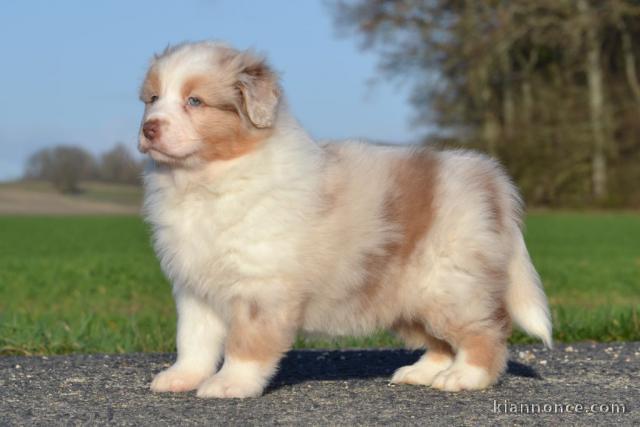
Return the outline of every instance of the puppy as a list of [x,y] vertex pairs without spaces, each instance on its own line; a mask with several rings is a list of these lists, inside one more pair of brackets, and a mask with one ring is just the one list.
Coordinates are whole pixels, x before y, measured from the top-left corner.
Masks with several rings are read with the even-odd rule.
[[551,326],[545,294],[531,262],[520,229],[521,205],[518,193],[498,164],[484,156],[466,151],[435,151],[425,148],[376,146],[353,140],[318,144],[304,131],[288,111],[277,76],[262,58],[212,41],[172,46],[153,59],[140,92],[145,108],[138,148],[153,160],[145,175],[145,214],[153,229],[154,245],[163,270],[172,283],[177,309],[177,362],[154,378],[150,388],[157,392],[178,392],[197,389],[197,396],[222,398],[260,396],[299,330],[340,335],[365,335],[384,328],[395,332],[411,347],[428,349],[416,363],[396,370],[392,383],[420,384],[447,391],[482,389],[494,383],[505,368],[511,321],[551,346]]

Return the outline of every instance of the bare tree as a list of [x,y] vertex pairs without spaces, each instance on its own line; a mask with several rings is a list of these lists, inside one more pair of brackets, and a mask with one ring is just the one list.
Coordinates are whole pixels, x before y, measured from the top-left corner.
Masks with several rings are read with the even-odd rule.
[[116,144],[113,148],[105,153],[101,156],[99,168],[101,180],[108,182],[119,183],[136,184],[140,183],[142,171],[141,162],[135,160],[130,151],[124,144]]
[[79,192],[79,184],[82,179],[95,174],[96,167],[95,162],[90,153],[83,149],[78,147],[65,145],[60,145],[52,148],[42,149],[35,153],[28,159],[25,173],[25,177],[31,179],[41,179],[50,181],[57,189],[63,192],[70,193]]

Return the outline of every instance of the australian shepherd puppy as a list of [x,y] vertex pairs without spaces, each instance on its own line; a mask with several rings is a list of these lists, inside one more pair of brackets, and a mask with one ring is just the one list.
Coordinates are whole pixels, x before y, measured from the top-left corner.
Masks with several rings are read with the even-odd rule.
[[197,396],[222,398],[260,396],[299,330],[340,335],[365,335],[384,328],[398,334],[411,347],[428,349],[416,363],[396,370],[392,383],[420,384],[447,391],[482,389],[494,383],[505,367],[512,321],[551,346],[551,327],[545,294],[530,259],[520,229],[521,205],[518,193],[498,164],[485,156],[465,151],[439,151],[415,147],[385,147],[352,140],[317,144],[289,113],[276,74],[261,57],[211,41],[171,46],[153,59],[140,92],[145,108],[138,147],[153,160],[146,173],[144,211],[153,228],[154,245],[163,270],[171,282],[178,312],[176,364],[156,376],[150,387],[155,392],[178,392],[197,389]]

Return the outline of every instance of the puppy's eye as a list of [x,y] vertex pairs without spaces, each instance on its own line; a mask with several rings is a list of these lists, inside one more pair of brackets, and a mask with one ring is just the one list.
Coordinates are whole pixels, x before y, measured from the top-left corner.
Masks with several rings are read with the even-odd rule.
[[149,103],[153,104],[154,103],[158,100],[158,96],[154,95],[149,98]]
[[196,107],[201,105],[202,103],[202,102],[199,98],[195,97],[189,97],[187,100],[187,104],[190,106]]

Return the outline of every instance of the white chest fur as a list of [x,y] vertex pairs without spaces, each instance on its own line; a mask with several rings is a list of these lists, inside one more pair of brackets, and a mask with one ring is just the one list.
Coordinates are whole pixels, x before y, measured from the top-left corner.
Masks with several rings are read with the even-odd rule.
[[226,182],[177,182],[174,172],[153,170],[146,177],[145,209],[154,234],[154,245],[164,271],[174,286],[185,286],[208,298],[227,300],[248,287],[242,285],[254,281],[283,281],[298,274],[299,248],[309,234],[308,220],[315,215],[318,196],[316,180],[310,172],[292,179],[276,173],[251,169],[251,173],[232,177],[228,174]]

